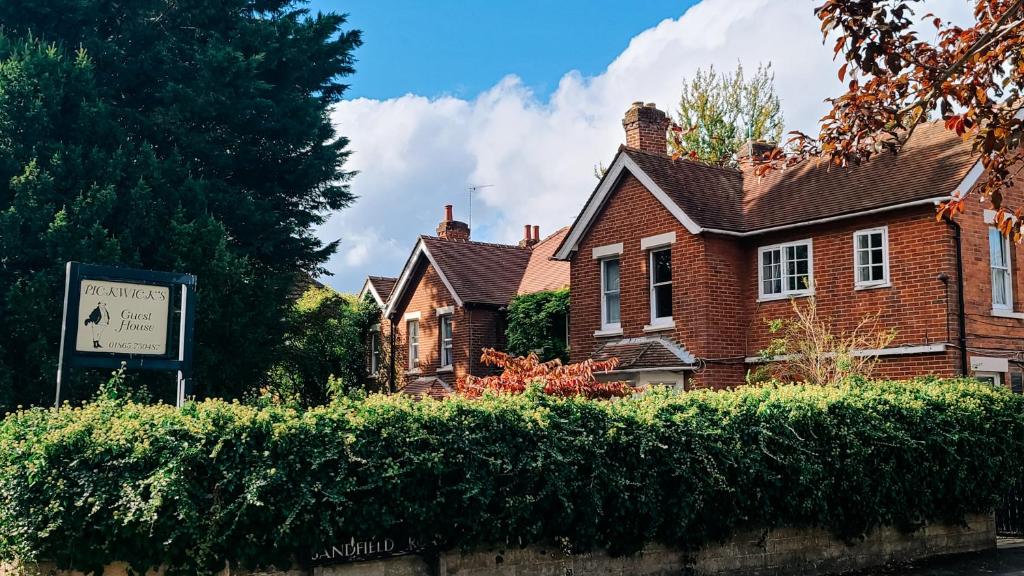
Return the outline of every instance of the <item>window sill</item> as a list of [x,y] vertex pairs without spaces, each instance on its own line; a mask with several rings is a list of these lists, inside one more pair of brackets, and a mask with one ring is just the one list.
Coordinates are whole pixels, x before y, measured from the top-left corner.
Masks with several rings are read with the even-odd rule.
[[416,369],[412,369],[405,371],[405,375],[409,376],[422,374],[422,370],[419,368],[414,368]]
[[892,287],[892,283],[887,281],[883,283],[865,284],[861,284],[855,285],[855,290],[859,291],[875,289],[888,288]]
[[642,328],[645,333],[673,330],[675,328],[675,324],[673,320],[663,320],[647,325]]
[[798,292],[794,293],[773,295],[763,295],[758,298],[756,302],[768,302],[773,301],[788,300],[792,298],[801,298],[812,297],[816,294],[813,292]]
[[994,309],[989,313],[994,317],[1017,319],[1024,319],[1024,312],[1015,312],[1008,310]]
[[595,331],[594,334],[595,337],[604,337],[621,336],[624,332],[619,328],[609,328]]
[[436,373],[450,373],[454,370],[452,365],[448,365],[440,367],[436,371]]

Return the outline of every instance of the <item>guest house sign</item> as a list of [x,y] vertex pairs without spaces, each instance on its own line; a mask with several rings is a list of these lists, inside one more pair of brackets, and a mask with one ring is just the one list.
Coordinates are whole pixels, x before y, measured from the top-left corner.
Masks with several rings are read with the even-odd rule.
[[167,354],[170,323],[171,290],[168,286],[83,279],[79,286],[80,295],[77,319],[80,325],[77,334],[75,348],[77,352],[104,352],[153,356],[162,356]]
[[57,378],[56,404],[60,404],[61,383],[67,368],[118,368],[123,365],[129,370],[155,370],[176,371],[178,378],[178,400],[179,406],[188,394],[192,357],[192,338],[196,299],[196,279],[193,275],[84,264],[69,261],[67,268],[61,347]]

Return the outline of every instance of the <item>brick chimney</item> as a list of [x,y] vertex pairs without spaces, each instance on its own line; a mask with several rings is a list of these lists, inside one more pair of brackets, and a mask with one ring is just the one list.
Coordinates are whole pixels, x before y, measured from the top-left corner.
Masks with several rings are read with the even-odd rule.
[[467,241],[470,237],[470,227],[464,222],[453,220],[453,206],[449,204],[445,206],[445,218],[438,226],[436,232],[438,237],[442,239],[454,241]]
[[622,124],[626,133],[626,146],[646,152],[667,155],[667,130],[670,122],[665,112],[658,109],[654,103],[634,102],[626,112]]
[[769,142],[748,140],[741,147],[737,154],[738,158],[743,159],[750,159],[759,160],[763,159],[764,155],[776,149],[777,144]]
[[518,246],[522,248],[533,246],[539,242],[539,226],[532,226],[527,223],[524,227],[524,235],[523,239],[519,241]]

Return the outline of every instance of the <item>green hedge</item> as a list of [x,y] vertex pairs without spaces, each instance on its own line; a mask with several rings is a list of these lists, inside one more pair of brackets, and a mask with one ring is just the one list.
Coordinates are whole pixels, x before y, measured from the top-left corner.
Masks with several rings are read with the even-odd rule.
[[0,557],[53,560],[87,570],[117,558],[141,567],[166,563],[186,573],[203,573],[229,559],[247,566],[284,565],[322,545],[349,537],[412,536],[445,547],[558,542],[577,550],[601,547],[628,554],[650,541],[692,548],[744,526],[818,525],[852,539],[882,524],[912,529],[927,520],[958,521],[968,512],[990,510],[1024,463],[1024,399],[972,382],[937,381],[910,383],[885,382],[834,388],[799,386],[747,388],[732,392],[658,393],[612,402],[549,398],[534,392],[522,396],[418,403],[399,398],[343,399],[334,405],[301,412],[208,401],[183,408],[102,402],[81,408],[22,411],[0,423]]

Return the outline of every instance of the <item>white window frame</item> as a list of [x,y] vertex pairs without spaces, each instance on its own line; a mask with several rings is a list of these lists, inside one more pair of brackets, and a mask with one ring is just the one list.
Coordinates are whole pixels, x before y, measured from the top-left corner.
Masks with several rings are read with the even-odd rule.
[[[654,278],[655,274],[654,257],[656,253],[663,252],[669,252],[670,263],[671,261],[671,245],[667,245],[652,249],[648,251],[648,260],[649,294],[651,322],[650,327],[669,325],[673,325],[673,319],[672,315],[666,316],[657,316],[655,292],[656,287],[668,285],[672,294],[673,279],[671,276],[667,282],[656,283]],[[620,268],[620,319],[621,317],[621,266]]]
[[[441,366],[442,369],[453,367],[453,339],[454,335],[453,316],[452,313],[443,314],[438,317],[440,354]],[[447,323],[449,331],[449,336],[445,339],[444,332],[445,323]]]
[[[419,318],[411,318],[406,321],[406,333],[408,344],[409,363],[408,361],[409,370],[415,370],[420,367],[419,360]],[[414,339],[412,327],[414,324],[416,328]]]
[[[989,263],[992,305],[993,311],[1013,311],[1013,285],[1012,262],[1012,248],[1007,237],[999,232],[997,228],[989,226],[988,231],[987,244],[989,245],[990,259]],[[992,234],[998,234],[1002,246],[1005,251],[1005,266],[997,268],[994,263],[994,255],[992,252]],[[1004,297],[1006,301],[1005,304],[996,304],[996,285],[994,281],[995,274],[998,269],[1006,276]]]
[[[621,330],[621,313],[622,309],[621,292],[621,283],[622,277],[621,264],[621,260],[618,256],[600,259],[600,292],[601,296],[600,300],[601,310],[601,330],[605,332],[616,331]],[[612,261],[618,262],[619,270],[619,288],[617,292],[619,296],[619,322],[612,323],[608,322],[607,313],[607,295],[610,293],[606,291],[606,265]]]
[[378,352],[380,341],[380,331],[379,324],[378,324],[371,327],[370,334],[370,375],[376,374],[379,368],[379,363]]
[[[809,239],[800,240],[758,247],[757,256],[758,284],[759,301],[779,300],[794,297],[810,296],[814,294],[814,273],[813,240]],[[785,256],[787,247],[806,245],[808,254],[808,286],[802,289],[792,290],[787,289],[786,275],[787,261]],[[765,294],[764,289],[764,275],[763,256],[765,252],[777,250],[780,252],[780,269],[782,285],[782,292],[775,294]]]
[[[887,287],[891,286],[889,258],[888,229],[887,225],[874,228],[855,231],[853,235],[853,266],[855,285],[855,289],[866,289]],[[874,234],[881,234],[882,241],[881,245],[882,255],[883,278],[879,280],[872,280],[864,281],[860,280],[860,270],[863,266],[859,264],[858,259],[859,252],[863,251],[858,246],[858,241],[860,237],[868,236],[869,240],[868,243],[869,247],[866,251],[869,253],[873,250],[870,246],[870,236]],[[873,265],[869,257],[869,262],[866,266],[869,270]]]
[[978,380],[983,380],[991,378],[995,387],[1002,386],[1002,374],[998,372],[976,371],[973,375],[974,378]]

